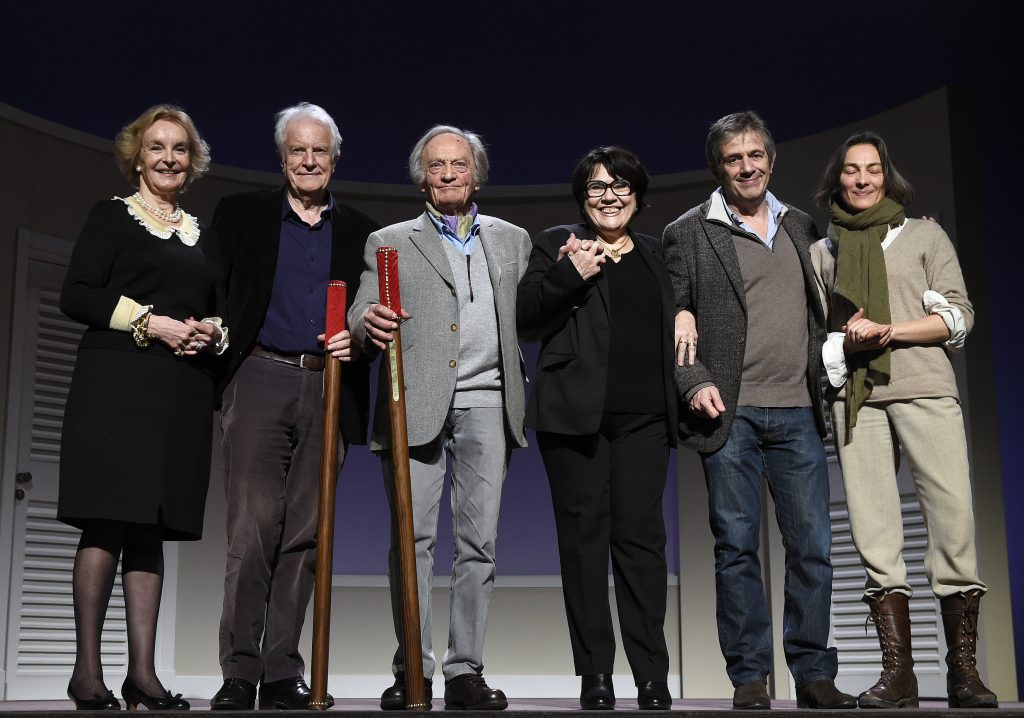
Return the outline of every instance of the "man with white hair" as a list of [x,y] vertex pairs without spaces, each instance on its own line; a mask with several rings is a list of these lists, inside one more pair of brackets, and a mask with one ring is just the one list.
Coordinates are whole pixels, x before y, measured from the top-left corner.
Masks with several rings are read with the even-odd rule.
[[[516,338],[516,287],[526,268],[532,244],[526,230],[478,211],[473,196],[486,183],[489,165],[485,149],[477,134],[440,124],[430,129],[416,144],[409,158],[409,175],[427,202],[420,216],[373,233],[366,242],[362,283],[348,316],[354,339],[367,354],[384,349],[401,319],[403,328],[406,405],[422,652],[422,657],[406,657],[403,651],[396,547],[392,545],[389,566],[398,650],[391,665],[396,682],[381,695],[382,710],[404,710],[406,702],[405,664],[409,660],[421,660],[429,704],[435,661],[431,645],[431,583],[439,506],[449,457],[451,461],[452,520],[455,543],[448,647],[443,660],[445,709],[500,710],[508,706],[503,692],[489,687],[482,676],[484,639],[495,572],[495,548],[501,492],[512,448],[526,446],[523,424],[525,410],[523,373]],[[394,504],[387,383],[382,362],[371,446],[380,455],[389,499]],[[381,246],[397,247],[403,316],[379,303],[375,252]]]
[[[336,201],[327,188],[340,152],[341,138],[334,120],[321,107],[305,102],[278,112],[274,136],[285,181],[281,188],[224,197],[216,208],[212,225],[219,238],[232,345],[218,387],[223,435],[228,543],[224,601],[219,638],[223,685],[210,702],[213,710],[253,710],[258,686],[260,709],[308,709],[310,697],[298,644],[314,581],[317,510],[322,431],[322,392],[325,349],[344,362],[354,358],[348,330],[325,338],[327,282],[332,278],[347,281],[349,298],[358,290],[365,238],[379,226],[363,214]],[[368,412],[368,364],[350,361],[342,375],[339,471],[349,442],[365,443]]]

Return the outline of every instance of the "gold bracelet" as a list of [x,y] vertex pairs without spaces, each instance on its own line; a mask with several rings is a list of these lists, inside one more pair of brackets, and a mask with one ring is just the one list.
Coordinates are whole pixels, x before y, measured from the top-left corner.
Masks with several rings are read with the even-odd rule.
[[151,311],[146,313],[135,319],[130,323],[131,327],[132,338],[139,348],[145,348],[149,346],[148,324],[151,316]]

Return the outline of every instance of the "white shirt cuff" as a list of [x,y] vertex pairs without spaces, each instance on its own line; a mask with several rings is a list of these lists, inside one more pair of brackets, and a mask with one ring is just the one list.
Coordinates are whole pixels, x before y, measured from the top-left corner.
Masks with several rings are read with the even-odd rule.
[[848,374],[843,347],[845,336],[844,332],[830,332],[824,344],[822,350],[822,360],[830,383],[833,387],[840,388],[845,384]]
[[948,303],[944,296],[933,290],[926,290],[923,295],[923,305],[926,312],[930,315],[940,315],[947,327],[951,337],[943,344],[951,351],[960,351],[964,345],[967,333],[964,318],[960,309]]
[[217,356],[222,355],[229,345],[229,332],[228,327],[224,326],[220,317],[206,317],[200,321],[212,324],[221,330],[221,336],[219,341],[212,345]]

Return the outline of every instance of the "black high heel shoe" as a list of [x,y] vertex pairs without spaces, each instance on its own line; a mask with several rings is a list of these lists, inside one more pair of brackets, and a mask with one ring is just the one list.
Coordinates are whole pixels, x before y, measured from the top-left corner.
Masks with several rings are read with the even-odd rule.
[[122,697],[125,701],[128,710],[135,711],[140,703],[151,711],[187,711],[191,708],[189,703],[181,698],[181,693],[172,696],[166,689],[163,696],[151,696],[143,692],[130,677],[126,677],[121,689]]
[[70,681],[66,693],[75,705],[76,710],[121,710],[121,706],[111,690],[107,690],[106,695],[95,694],[92,698],[86,699],[79,699],[72,690]]

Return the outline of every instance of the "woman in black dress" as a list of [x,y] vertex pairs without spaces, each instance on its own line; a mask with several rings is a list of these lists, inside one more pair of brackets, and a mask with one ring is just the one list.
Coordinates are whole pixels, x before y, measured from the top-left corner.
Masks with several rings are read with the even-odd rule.
[[190,704],[166,691],[155,674],[154,647],[163,573],[163,540],[197,540],[201,535],[210,464],[214,360],[227,347],[227,332],[217,316],[220,305],[213,237],[177,204],[179,194],[209,167],[209,151],[188,115],[172,105],[153,106],[118,134],[115,151],[120,169],[137,191],[132,196],[101,201],[94,206],[73,251],[61,297],[61,311],[87,326],[79,347],[63,424],[58,518],[83,530],[74,563],[73,590],[76,633],[76,663],[67,692],[79,709],[118,709],[120,704],[104,684],[100,651],[102,628],[120,556],[127,617],[129,664],[121,695],[130,708],[142,703],[152,710],[187,710]]
[[592,150],[578,164],[573,175],[573,193],[585,223],[549,228],[536,237],[527,270],[519,286],[517,316],[521,336],[541,340],[542,346],[525,424],[535,429],[554,504],[563,589],[576,672],[582,676],[581,704],[584,709],[612,709],[616,703],[612,683],[615,643],[608,599],[607,567],[610,550],[623,644],[637,688],[640,709],[669,709],[672,700],[667,686],[668,654],[663,630],[667,590],[666,541],[662,505],[669,454],[676,432],[673,339],[674,302],[658,239],[630,231],[630,220],[641,211],[649,177],[636,155],[615,146]]

